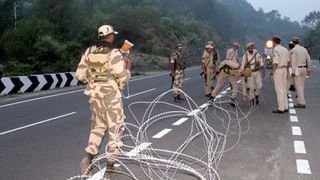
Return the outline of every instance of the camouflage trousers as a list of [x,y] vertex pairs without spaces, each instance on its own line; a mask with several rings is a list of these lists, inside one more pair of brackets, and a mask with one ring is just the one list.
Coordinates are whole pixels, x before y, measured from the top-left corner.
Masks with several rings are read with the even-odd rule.
[[123,144],[122,140],[123,136],[123,133],[125,129],[124,118],[125,118],[124,113],[122,99],[120,98],[106,99],[94,97],[91,97],[89,101],[91,111],[92,115],[91,120],[92,120],[91,131],[89,137],[88,145],[85,150],[88,153],[94,155],[98,154],[99,149],[102,141],[105,135],[105,132],[108,131],[108,143],[107,148],[109,153],[117,153]]
[[182,89],[184,75],[184,71],[182,70],[176,70],[174,76],[173,89],[173,93],[176,98],[179,94],[180,94],[179,89]]

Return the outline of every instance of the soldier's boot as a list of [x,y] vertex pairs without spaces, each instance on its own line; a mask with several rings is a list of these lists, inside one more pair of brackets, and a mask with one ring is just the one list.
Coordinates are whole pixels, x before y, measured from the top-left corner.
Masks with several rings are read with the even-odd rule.
[[251,106],[255,106],[256,104],[255,99],[251,99],[250,102]]
[[84,157],[82,159],[80,163],[80,166],[81,172],[83,175],[92,176],[93,174],[91,167],[90,169],[88,169],[91,164],[94,157],[95,156],[89,153],[86,153]]
[[259,96],[255,96],[255,104],[258,105],[259,105]]
[[177,97],[178,100],[183,101],[186,99],[182,98],[179,94]]
[[180,102],[175,94],[174,98],[174,102]]

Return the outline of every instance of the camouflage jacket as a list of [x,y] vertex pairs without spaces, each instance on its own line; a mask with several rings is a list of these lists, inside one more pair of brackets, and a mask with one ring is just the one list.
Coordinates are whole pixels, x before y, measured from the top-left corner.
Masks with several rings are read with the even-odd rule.
[[90,66],[88,62],[88,55],[93,52],[97,50],[97,46],[92,46],[86,50],[81,59],[76,71],[76,75],[77,79],[87,84],[87,86],[84,94],[88,96],[94,97],[107,98],[121,98],[122,96],[120,91],[128,81],[130,79],[131,75],[130,71],[125,68],[125,64],[121,52],[117,49],[110,49],[110,52],[108,52],[108,63],[105,64],[106,68],[111,69],[111,73],[113,77],[105,80],[106,81],[95,81],[90,78]]
[[173,52],[170,58],[170,63],[174,64],[175,68],[175,70],[179,70],[178,71],[186,69],[186,63],[184,59],[183,59],[181,54],[177,52]]

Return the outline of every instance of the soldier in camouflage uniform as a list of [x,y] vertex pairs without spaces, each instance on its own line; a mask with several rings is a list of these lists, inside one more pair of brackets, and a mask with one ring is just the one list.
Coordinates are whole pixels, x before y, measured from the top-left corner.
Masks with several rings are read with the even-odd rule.
[[184,76],[184,71],[186,68],[186,63],[181,54],[182,52],[182,45],[180,44],[178,44],[175,49],[175,52],[173,52],[170,58],[171,70],[171,74],[173,82],[172,86],[173,90],[174,98],[175,102],[181,101],[185,100],[180,96],[180,91],[178,90],[182,89],[183,80]]
[[202,69],[204,74],[205,82],[205,95],[208,97],[210,97],[211,92],[213,88],[212,84],[212,80],[215,78],[216,74],[216,67],[217,55],[214,49],[214,46],[212,41],[209,41],[205,48],[205,50],[202,56]]
[[[89,137],[88,145],[85,149],[85,155],[80,164],[82,173],[84,173],[91,163],[95,155],[97,155],[106,130],[108,130],[108,137],[109,139],[107,147],[107,151],[110,153],[119,153],[122,143],[123,132],[125,128],[124,118],[125,119],[123,107],[121,91],[130,78],[131,76],[130,72],[126,67],[121,52],[113,47],[114,40],[116,32],[111,25],[103,25],[98,29],[99,37],[99,41],[97,45],[88,48],[82,57],[77,69],[76,74],[77,79],[87,84],[85,95],[90,97],[89,102],[92,115],[91,118],[92,122],[91,131]],[[109,167],[113,167],[114,161],[108,159],[107,163]],[[93,174],[89,170],[88,175]]]

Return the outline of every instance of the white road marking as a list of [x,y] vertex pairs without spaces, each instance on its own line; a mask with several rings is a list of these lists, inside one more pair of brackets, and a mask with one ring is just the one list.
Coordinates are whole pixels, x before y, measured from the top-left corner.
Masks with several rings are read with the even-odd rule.
[[217,95],[215,99],[218,99],[222,97],[222,95],[218,95],[218,97]]
[[126,155],[131,157],[135,156],[141,152],[149,147],[152,143],[143,143],[139,145],[130,151],[131,152],[126,153]]
[[182,118],[180,119],[171,125],[175,126],[179,126],[189,119],[190,118]]
[[[168,72],[166,73],[165,73],[154,75],[143,77],[135,79],[130,80],[130,82],[132,82],[142,80],[151,78],[158,77],[166,75],[167,75],[171,74]],[[189,71],[200,68],[198,67],[192,67],[194,68],[190,68],[184,71],[187,71],[185,72]]]
[[291,94],[287,95],[290,97],[288,98],[292,98],[292,95]]
[[100,170],[91,177],[86,180],[99,180],[103,179],[104,176],[106,171],[106,167],[104,167],[104,168]]
[[133,94],[134,95],[129,95],[128,97],[124,97],[125,99],[129,99],[133,97],[148,93],[152,91],[155,91],[157,89],[155,88],[147,90],[137,93]]
[[222,94],[223,95],[224,95],[228,92],[224,91],[220,93]]
[[290,121],[293,122],[299,122],[298,117],[296,116],[290,116]]
[[191,78],[187,78],[183,80],[184,82],[190,80],[191,80]]
[[55,97],[66,95],[75,93],[82,92],[85,90],[83,89],[79,90],[78,90],[62,93],[57,94],[46,96],[45,96],[37,98],[30,99],[26,100],[13,103],[2,105],[0,105],[0,108],[8,107],[11,106],[25,103],[39,100],[46,99],[50,98]]
[[239,84],[241,81],[242,80],[238,80],[237,83]]
[[306,154],[307,153],[306,150],[305,146],[304,141],[294,141],[294,149],[296,154]]
[[289,107],[292,108],[294,107],[294,104],[293,103],[289,103]]
[[201,110],[200,109],[196,109],[192,111],[187,114],[187,116],[195,116],[199,113],[200,113]]
[[209,106],[209,104],[207,103],[204,104],[199,107],[199,109],[203,109]]
[[291,114],[296,114],[296,110],[294,109],[290,109],[289,112]]
[[300,127],[298,126],[293,126],[292,129],[292,134],[295,136],[302,136],[302,132]]
[[293,99],[291,98],[287,99],[290,101],[288,102],[293,102]]
[[229,87],[225,90],[230,91],[232,89]]
[[172,129],[164,129],[152,137],[154,139],[159,139],[166,135],[168,133],[172,131]]
[[311,169],[309,163],[309,161],[308,160],[298,159],[296,161],[297,168],[297,172],[300,174],[312,174]]
[[62,118],[73,115],[74,114],[76,114],[76,112],[73,112],[66,114],[55,117],[45,120],[35,123],[24,126],[10,130],[0,133],[0,136],[14,132],[24,129],[38,125],[52,121]]

